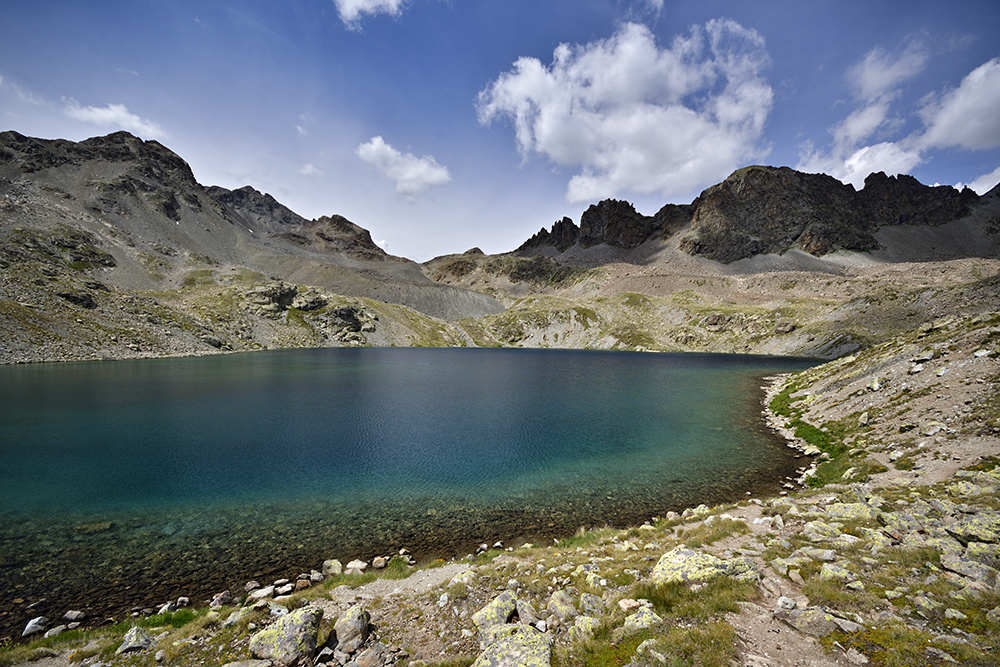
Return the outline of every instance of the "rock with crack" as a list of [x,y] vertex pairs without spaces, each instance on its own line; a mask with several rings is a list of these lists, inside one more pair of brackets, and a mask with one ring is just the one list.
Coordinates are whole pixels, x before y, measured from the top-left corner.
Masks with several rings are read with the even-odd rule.
[[310,665],[317,648],[317,637],[320,621],[323,615],[323,610],[317,606],[310,605],[296,610],[280,618],[270,626],[258,632],[251,638],[249,646],[251,652],[255,657],[271,661],[275,667],[303,667]]
[[739,580],[754,581],[760,579],[760,574],[752,560],[746,557],[724,560],[709,554],[698,552],[684,546],[679,546],[662,556],[657,564],[653,569],[651,577],[654,584],[659,585],[691,582],[708,581],[721,576],[728,576]]
[[864,627],[853,621],[840,617],[824,607],[809,607],[802,609],[779,609],[774,612],[774,617],[803,633],[818,637],[824,637],[838,630],[849,633],[858,632]]
[[495,641],[494,632],[512,621],[517,615],[517,599],[511,591],[504,591],[482,609],[474,614],[472,619],[479,631],[480,647],[485,648],[489,646]]

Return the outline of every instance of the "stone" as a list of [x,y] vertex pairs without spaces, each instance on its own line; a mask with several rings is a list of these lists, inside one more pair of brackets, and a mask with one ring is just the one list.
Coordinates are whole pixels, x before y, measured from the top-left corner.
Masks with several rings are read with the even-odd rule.
[[481,645],[488,646],[492,640],[492,630],[510,622],[517,613],[517,599],[511,591],[504,591],[471,617],[479,632]]
[[46,631],[43,636],[45,638],[49,638],[57,636],[63,632],[66,631],[67,627],[66,625],[58,625]]
[[[326,643],[337,651],[347,654],[354,654],[367,641],[372,629],[370,623],[370,615],[361,605],[354,605],[345,611],[338,619]],[[335,641],[336,645],[330,645]]]
[[987,620],[993,623],[1000,623],[1000,607],[995,607],[986,614]]
[[572,596],[565,590],[558,590],[552,594],[546,607],[547,610],[561,621],[565,621],[573,618],[578,614]]
[[319,625],[323,615],[322,607],[311,605],[296,610],[282,617],[266,628],[251,636],[249,647],[251,654],[258,658],[271,661],[275,667],[306,667],[312,665],[312,658],[316,651]]
[[311,586],[311,582],[307,579],[300,579],[295,582],[294,587],[294,591],[297,592],[307,589]]
[[642,607],[634,613],[626,618],[623,627],[625,634],[634,634],[649,629],[662,622],[662,618],[657,615],[651,608],[646,607]]
[[222,592],[215,594],[209,604],[210,608],[215,608],[232,604],[234,601],[229,590],[226,590]]
[[803,536],[814,542],[830,541],[837,538],[841,535],[841,531],[821,521],[811,521],[806,524],[803,530]]
[[589,616],[600,616],[604,614],[606,610],[605,602],[596,595],[589,593],[583,593],[580,598],[579,607],[582,612]]
[[363,573],[368,566],[367,562],[355,559],[349,562],[345,570],[345,574],[359,574]]
[[996,581],[998,570],[982,563],[964,556],[951,553],[941,553],[941,567],[947,570],[975,580],[990,584]]
[[530,626],[517,624],[505,626],[497,630],[494,643],[485,649],[471,667],[549,667],[551,662],[552,637]]
[[224,665],[221,667],[272,667],[271,661],[267,660],[243,660],[241,661],[231,662]]
[[245,593],[249,593],[258,589],[262,587],[256,580],[251,580],[245,584],[244,589]]
[[72,622],[78,622],[83,620],[87,616],[84,612],[76,610],[71,610],[64,613],[63,619]]
[[574,625],[569,629],[569,638],[574,641],[592,638],[593,634],[600,625],[599,619],[591,616],[579,615],[574,620]]
[[972,542],[996,543],[1000,542],[1000,512],[991,511],[987,512],[983,511],[976,515],[962,518],[957,522],[945,527],[948,533],[965,546]]
[[841,520],[876,520],[881,511],[865,503],[834,503],[827,506],[825,512],[830,518]]
[[879,523],[883,526],[883,530],[892,537],[898,540],[902,539],[908,534],[919,530],[923,528],[922,522],[916,518],[908,514],[897,512],[882,512],[878,517]]
[[151,648],[154,643],[154,638],[144,629],[140,627],[133,627],[124,635],[122,643],[116,651],[116,655],[120,655],[126,653],[141,651],[145,651]]
[[856,665],[865,665],[869,663],[869,659],[863,654],[853,647],[846,652],[845,656],[850,663]]
[[354,667],[383,667],[388,661],[390,653],[385,645],[380,642],[376,642],[371,646],[360,652],[350,664]]
[[327,576],[336,576],[342,574],[343,570],[342,563],[336,559],[330,559],[324,561],[322,565],[322,575]]
[[643,605],[637,600],[629,598],[624,598],[618,601],[618,605],[623,612],[628,613],[640,608]]
[[781,596],[778,600],[777,605],[779,609],[787,610],[791,610],[797,608],[797,603],[795,599],[789,598],[785,596]]
[[44,632],[48,626],[49,622],[47,618],[43,616],[39,616],[29,620],[21,636],[25,637]]
[[847,569],[841,565],[833,563],[824,563],[818,577],[822,579],[832,579],[847,580],[854,579],[855,575]]
[[965,557],[982,564],[995,569],[1000,569],[1000,544],[993,544],[977,542],[970,542],[965,551]]
[[965,620],[969,617],[963,613],[957,610],[952,608],[948,608],[945,612],[945,618],[955,620]]
[[377,570],[384,569],[389,561],[384,557],[379,556],[372,559],[372,567]]
[[251,611],[249,607],[241,607],[229,615],[222,624],[222,628],[228,628],[235,625],[245,618],[250,615]]
[[531,603],[528,600],[516,599],[516,610],[518,618],[522,624],[531,625],[536,625],[540,619],[539,618],[537,612]]
[[250,593],[247,597],[247,602],[254,602],[273,597],[275,593],[275,586],[266,586],[268,587],[259,588]]
[[775,617],[803,633],[818,637],[824,637],[838,630],[839,626],[835,620],[835,616],[821,607],[810,607],[803,609],[784,610],[780,609],[774,612]]
[[662,585],[671,583],[707,581],[722,576],[729,576],[742,580],[757,580],[761,576],[752,560],[744,556],[726,561],[711,555],[694,551],[682,545],[661,556],[651,575],[654,585]]
[[294,592],[295,588],[294,584],[289,583],[276,588],[275,589],[275,594],[279,596],[284,596],[289,595]]

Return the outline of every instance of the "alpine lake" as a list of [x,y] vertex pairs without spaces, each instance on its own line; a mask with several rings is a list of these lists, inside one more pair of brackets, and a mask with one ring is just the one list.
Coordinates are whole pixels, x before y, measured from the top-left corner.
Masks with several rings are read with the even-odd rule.
[[0,636],[20,632],[24,606],[34,603],[38,615],[77,608],[99,617],[188,595],[197,604],[228,587],[236,595],[250,578],[265,582],[318,568],[324,559],[389,555],[404,547],[421,560],[470,554],[480,542],[544,543],[573,534],[580,527],[636,525],[672,510],[777,492],[802,460],[764,425],[761,414],[763,376],[809,368],[816,360],[742,355],[498,349],[361,348],[272,351],[193,358],[0,366],[0,578],[5,584],[0,604]]

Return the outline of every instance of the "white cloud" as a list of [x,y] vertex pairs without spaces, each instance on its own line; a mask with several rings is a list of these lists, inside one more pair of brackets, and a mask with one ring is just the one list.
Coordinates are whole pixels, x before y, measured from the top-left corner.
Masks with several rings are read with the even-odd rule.
[[109,104],[105,107],[81,106],[75,99],[69,99],[63,111],[66,116],[70,118],[102,127],[126,130],[151,139],[162,138],[167,136],[160,126],[154,122],[140,117],[130,112],[125,105],[117,104]]
[[[1000,167],[991,172],[983,175],[977,178],[968,185],[972,190],[981,195],[985,194],[1000,183]],[[955,186],[960,188],[961,184]]]
[[413,199],[435,186],[441,186],[450,182],[452,178],[447,168],[441,165],[431,156],[418,157],[410,153],[403,154],[385,142],[381,136],[375,136],[369,141],[358,146],[355,152],[362,161],[375,168],[386,178],[395,182],[396,192],[408,199]]
[[770,61],[761,35],[730,20],[716,20],[692,28],[689,35],[675,38],[670,47],[661,49],[647,26],[626,23],[610,38],[583,45],[561,44],[555,49],[551,66],[545,66],[537,58],[523,57],[479,94],[476,108],[482,125],[504,117],[512,121],[521,156],[542,155],[558,165],[579,171],[569,182],[566,198],[571,202],[593,201],[623,191],[670,196],[682,195],[720,180],[747,161],[768,153],[758,144],[772,105],[773,91],[762,75]]
[[311,177],[320,176],[324,175],[324,172],[316,167],[312,163],[308,163],[296,169],[296,173],[305,176]]
[[1000,146],[1000,58],[995,58],[978,67],[963,79],[958,88],[934,97],[919,113],[927,127],[927,131],[920,139],[920,144],[927,147],[947,148],[957,146],[971,150],[988,149]]
[[904,50],[896,57],[890,56],[882,49],[877,47],[869,52],[862,61],[848,70],[847,77],[855,89],[855,93],[860,99],[869,100],[876,98],[896,88],[905,81],[919,74],[925,67],[929,58],[929,53],[921,41],[917,40],[910,42]]
[[[958,147],[971,150],[1000,148],[1000,58],[992,59],[970,72],[957,88],[929,95],[916,112],[923,124],[922,128],[894,141],[869,142],[876,134],[885,138],[902,125],[901,119],[892,115],[892,106],[899,98],[898,89],[890,88],[919,73],[926,62],[926,52],[920,46],[907,48],[897,60],[889,60],[879,48],[874,50],[847,72],[857,88],[859,107],[830,129],[834,141],[828,151],[817,150],[807,142],[797,168],[804,171],[828,173],[860,189],[869,172],[883,171],[891,175],[908,172],[918,165],[929,160],[933,149]],[[989,190],[996,182],[986,184],[995,174],[987,174],[974,181],[975,188]]]
[[346,26],[351,29],[358,29],[361,17],[365,14],[373,14],[386,13],[393,16],[399,16],[406,0],[333,0],[339,15]]

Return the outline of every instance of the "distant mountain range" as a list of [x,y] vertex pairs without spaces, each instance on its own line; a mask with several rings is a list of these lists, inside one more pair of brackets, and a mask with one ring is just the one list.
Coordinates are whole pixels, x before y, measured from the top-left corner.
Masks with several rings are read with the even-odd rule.
[[[844,327],[861,311],[869,330],[896,331],[957,304],[962,308],[998,306],[994,263],[1000,255],[1000,186],[982,197],[968,189],[924,186],[909,176],[870,175],[861,191],[825,175],[764,166],[743,167],[687,205],[668,204],[651,216],[641,215],[629,202],[609,199],[590,206],[577,224],[565,217],[509,253],[489,257],[477,249],[420,264],[384,253],[365,229],[336,214],[309,221],[250,185],[234,190],[198,184],[187,162],[161,144],[121,132],[77,142],[31,138],[8,130],[0,137],[0,362],[193,354],[274,347],[349,345],[506,345],[759,352],[832,356],[877,341],[878,335]],[[957,287],[946,294],[893,276],[918,306],[889,313],[884,280],[871,278],[871,268],[902,263],[955,261],[981,257],[988,263],[953,271]],[[753,291],[725,277],[759,275]],[[853,285],[848,289],[827,279],[830,274]]]

